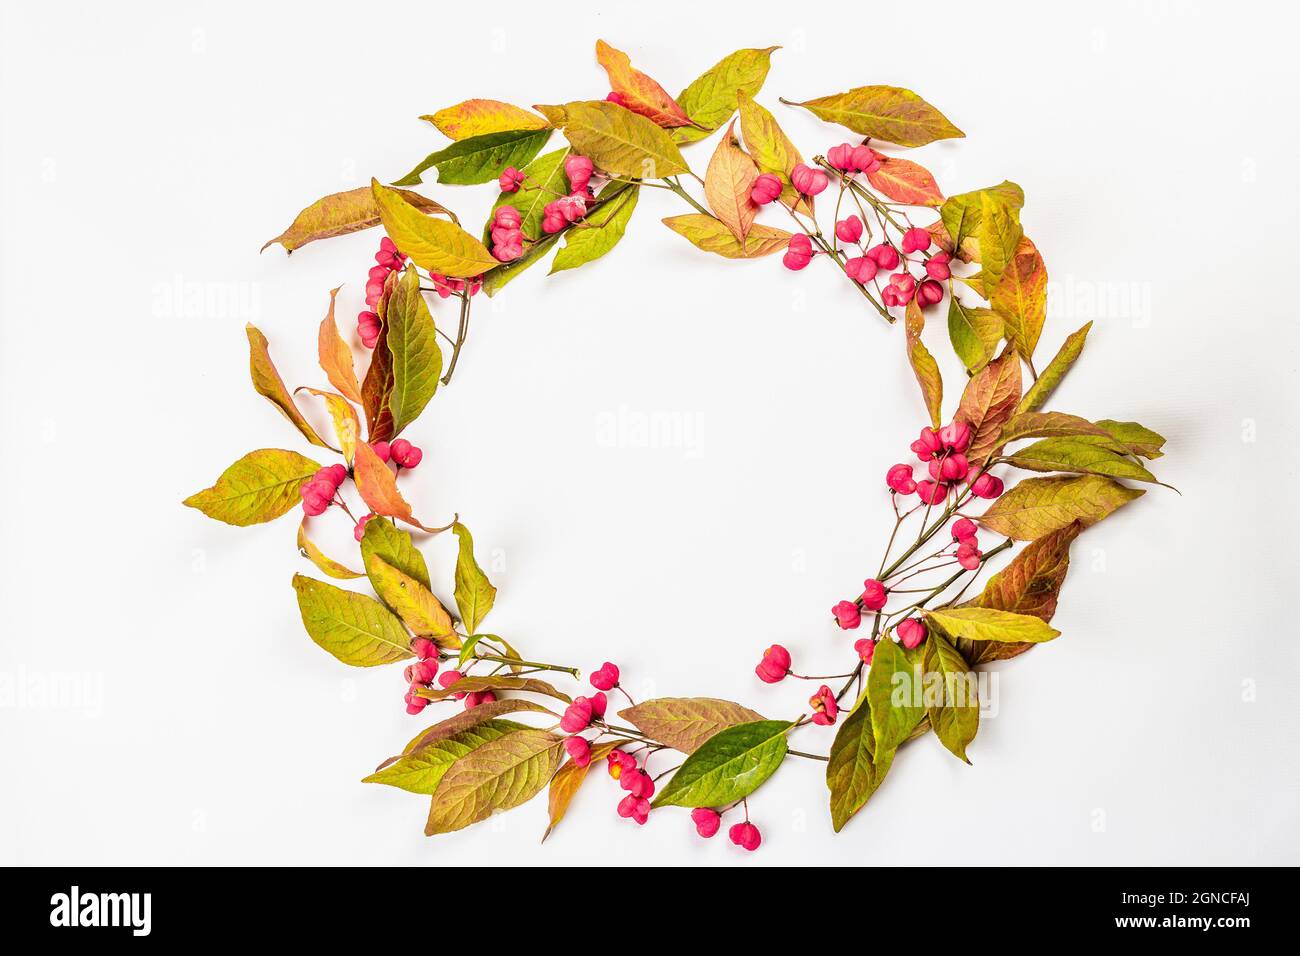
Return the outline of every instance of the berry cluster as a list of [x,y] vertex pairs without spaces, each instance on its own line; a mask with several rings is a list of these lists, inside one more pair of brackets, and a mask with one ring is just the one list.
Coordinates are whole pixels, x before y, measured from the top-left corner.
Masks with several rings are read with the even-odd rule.
[[349,475],[347,469],[342,463],[320,468],[311,479],[299,488],[302,499],[302,506],[305,515],[314,517],[323,514],[333,502],[339,488]]
[[[548,235],[556,233],[582,218],[586,213],[588,205],[593,199],[592,180],[596,168],[589,157],[571,153],[564,160],[564,171],[569,183],[570,193],[556,198],[545,205],[541,225],[542,231]],[[496,210],[490,229],[492,255],[501,262],[510,262],[522,257],[527,240],[523,234],[521,218],[517,209],[510,205],[503,205]],[[527,174],[513,166],[505,168],[497,180],[502,193],[514,193],[527,188],[544,188],[540,186],[526,186]]]
[[[921,462],[925,462],[930,478],[915,481],[912,464],[900,463],[893,466],[886,473],[886,483],[892,492],[905,496],[915,493],[926,505],[939,505],[945,501],[955,484],[969,479],[973,470],[965,454],[972,436],[970,425],[958,419],[936,430],[927,426],[921,430],[919,438],[909,446]],[[1002,480],[984,471],[979,471],[970,482],[969,491],[974,497],[994,500],[1005,490]]]
[[369,270],[365,291],[367,309],[358,314],[358,334],[365,348],[374,348],[380,335],[381,325],[376,307],[383,295],[389,275],[404,268],[406,256],[399,251],[391,239],[386,236],[381,239],[379,251],[375,255],[376,265]]

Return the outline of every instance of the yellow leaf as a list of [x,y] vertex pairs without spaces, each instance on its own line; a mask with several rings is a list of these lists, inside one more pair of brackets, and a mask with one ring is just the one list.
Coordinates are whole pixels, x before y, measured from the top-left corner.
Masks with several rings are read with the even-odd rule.
[[297,594],[304,627],[313,641],[344,663],[354,666],[375,666],[411,658],[410,637],[398,618],[377,600],[296,573],[292,583]]
[[757,206],[750,200],[750,190],[759,173],[752,159],[741,149],[735,134],[734,120],[713,154],[706,174],[704,188],[706,198],[715,215],[731,230],[737,240],[743,245],[757,214]]
[[545,129],[548,125],[544,119],[524,109],[504,102],[488,99],[470,99],[420,118],[433,125],[448,138],[458,141],[474,136],[496,132]]
[[808,196],[801,196],[791,185],[790,172],[803,161],[802,156],[769,111],[760,105],[750,96],[742,92],[738,98],[741,127],[746,147],[760,170],[778,177],[783,183],[781,202],[813,215],[813,199]]
[[839,124],[861,135],[883,140],[907,147],[921,146],[937,140],[965,136],[945,116],[914,92],[901,88],[889,86],[867,86],[794,104],[783,99],[783,103],[806,108],[823,120]]
[[557,106],[536,106],[554,125],[561,127],[575,151],[591,158],[597,167],[614,175],[649,180],[689,172],[689,168],[669,134],[645,117],[608,101],[580,101]]
[[250,324],[245,326],[250,348],[250,373],[256,391],[271,401],[298,430],[314,445],[326,448],[330,447],[316,432],[303,416],[295,404],[269,354],[269,347],[266,337],[256,328]]
[[607,72],[612,91],[622,96],[626,108],[651,120],[658,125],[665,128],[691,125],[691,119],[677,102],[653,79],[632,67],[628,56],[599,38],[596,44],[597,61]]
[[1085,526],[1094,524],[1129,502],[1144,494],[1143,490],[1129,488],[1107,477],[1086,475],[1078,477],[1059,476],[1025,479],[995,501],[978,521],[989,530],[1019,540],[1033,540],[1065,527],[1078,520]]
[[[313,241],[344,235],[376,226],[380,224],[380,213],[369,186],[326,196],[301,211],[290,226],[281,234],[265,243],[262,250],[279,241],[289,253]],[[417,193],[405,190],[397,190],[407,202],[426,213],[445,215],[455,223],[457,216],[440,204]]]
[[432,638],[442,647],[458,649],[461,643],[456,633],[450,616],[430,590],[420,582],[371,552],[364,555],[366,572],[375,591],[387,606],[395,612],[416,635]]
[[309,387],[300,388],[324,400],[340,444],[341,451],[349,466],[352,464],[360,432],[360,422],[355,408],[341,395]]
[[990,305],[1004,318],[1007,338],[1026,361],[1030,360],[1040,337],[1046,316],[1047,272],[1042,256],[1028,237],[1022,237],[1012,260],[989,295]]
[[464,278],[476,276],[499,264],[482,243],[455,224],[427,216],[404,199],[400,191],[388,188],[372,179],[372,189],[385,230],[398,248],[420,267],[432,272],[452,277]]
[[942,423],[942,407],[943,387],[941,375],[937,362],[920,339],[924,326],[924,315],[914,296],[906,306],[905,319],[906,345],[910,362],[933,426],[938,429]]
[[359,384],[356,376],[351,349],[338,332],[335,317],[336,298],[339,288],[330,291],[330,305],[326,316],[322,321],[318,334],[318,360],[329,381],[342,395],[359,404],[363,401]]
[[700,249],[733,259],[757,258],[771,254],[785,248],[792,234],[783,230],[757,223],[752,225],[743,246],[723,222],[710,216],[696,213],[666,218],[662,220],[665,225],[690,241]]
[[297,544],[300,554],[310,560],[324,573],[333,578],[346,580],[364,577],[361,573],[352,571],[345,566],[325,555],[308,537],[306,531],[307,518],[304,518],[299,528],[297,536]]
[[183,503],[201,511],[209,517],[236,526],[246,526],[272,520],[286,513],[300,502],[299,488],[321,468],[318,463],[292,451],[277,449],[262,449],[247,454],[224,471],[213,486],[186,498]]
[[774,46],[762,49],[742,49],[731,53],[698,77],[677,97],[677,101],[697,126],[677,127],[671,134],[676,142],[683,144],[705,138],[709,132],[718,128],[736,111],[741,92],[751,97],[760,91],[769,71],[771,54],[780,47]]

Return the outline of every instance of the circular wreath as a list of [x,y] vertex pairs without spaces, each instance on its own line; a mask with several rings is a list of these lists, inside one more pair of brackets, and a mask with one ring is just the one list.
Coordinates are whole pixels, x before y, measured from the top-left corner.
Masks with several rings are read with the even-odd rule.
[[[731,842],[752,851],[762,840],[747,801],[789,755],[825,764],[831,822],[837,831],[865,804],[889,770],[898,747],[929,732],[963,761],[980,722],[978,666],[1016,656],[1059,635],[1050,625],[1075,536],[1144,492],[1124,482],[1156,482],[1144,461],[1160,457],[1163,438],[1140,425],[1042,410],[1084,347],[1090,323],[1068,335],[1040,374],[1033,363],[1046,317],[1047,273],[1042,257],[1021,226],[1023,191],[1011,181],[945,198],[926,168],[874,146],[915,147],[964,134],[911,90],[872,85],[792,104],[857,135],[806,162],[770,112],[756,101],[775,48],[736,50],[673,97],[617,50],[598,40],[595,52],[612,88],[606,99],[524,108],[475,98],[424,117],[451,141],[389,187],[379,182],[315,201],[275,240],[290,252],[318,239],[384,226],[355,331],[370,360],[362,377],[334,319],[336,288],[317,336],[320,365],[331,388],[286,389],[259,330],[248,327],[253,383],[315,447],[343,457],[328,467],[289,449],[253,450],[184,503],[239,527],[266,522],[302,506],[299,553],[333,580],[367,578],[377,598],[296,573],[292,581],[310,638],[345,664],[365,667],[402,662],[405,707],[413,716],[460,701],[464,708],[424,728],[365,779],[432,797],[426,834],[454,831],[516,806],[549,787],[550,834],[598,760],[618,783],[617,814],[643,825],[656,807],[687,807],[698,834],[710,838],[728,821]],[[754,669],[760,681],[807,680],[816,688],[799,715],[773,720],[742,704],[711,698],[631,699],[611,661],[590,673],[591,692],[573,697],[551,679],[580,680],[578,667],[533,660],[482,626],[497,596],[463,522],[427,527],[398,490],[401,473],[419,467],[423,452],[402,435],[441,387],[450,384],[467,341],[472,303],[554,252],[551,272],[577,268],[607,254],[622,239],[643,188],[669,190],[692,208],[663,222],[701,250],[735,260],[773,255],[796,272],[822,260],[854,286],[878,317],[898,321],[928,418],[906,460],[882,468],[881,496],[897,517],[879,565],[856,596],[830,608],[835,626],[860,633],[842,674],[806,677],[782,645],[767,647]],[[479,238],[439,202],[409,190],[433,169],[440,184],[497,184],[500,193]],[[968,374],[951,420],[944,416],[941,371],[923,339],[925,316],[946,300],[948,339]],[[408,528],[458,539],[451,615]],[[362,572],[325,554],[308,534],[313,519],[341,512],[354,527]],[[724,128],[702,179],[691,171],[680,149]],[[299,391],[322,401],[334,427],[333,443],[316,431],[295,402]],[[453,333],[437,326],[429,306],[440,299],[459,307]],[[975,593],[990,558],[1028,543]],[[1009,468],[1049,474],[1004,487]],[[353,510],[342,490],[349,484],[366,509]],[[568,145],[542,152],[558,130]],[[833,229],[818,225],[830,209]]]

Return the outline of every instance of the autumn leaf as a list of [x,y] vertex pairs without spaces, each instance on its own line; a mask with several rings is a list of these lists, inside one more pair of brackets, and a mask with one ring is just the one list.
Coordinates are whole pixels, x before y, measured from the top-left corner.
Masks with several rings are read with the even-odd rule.
[[985,367],[994,355],[1003,333],[1003,320],[998,314],[990,309],[967,306],[954,293],[950,298],[948,317],[949,336],[955,353],[965,366],[968,372],[973,374]]
[[1017,212],[1024,206],[1024,193],[1019,185],[1010,181],[1004,181],[998,185],[953,196],[944,201],[940,209],[941,222],[947,235],[947,246],[944,251],[961,250],[963,261],[980,261],[981,256],[978,246],[978,239],[987,197],[997,200],[999,204],[1009,210]]
[[1009,350],[971,378],[964,391],[956,415],[957,419],[969,425],[972,435],[966,455],[973,467],[980,468],[1001,444],[1002,429],[1013,413],[1020,399],[1021,387],[1021,373],[1019,357]]
[[300,554],[308,559],[319,569],[332,578],[344,580],[360,578],[363,574],[355,572],[324,554],[310,539],[307,535],[307,521],[305,517],[299,527],[297,538],[297,546]]
[[751,96],[742,92],[738,99],[741,128],[745,144],[761,172],[777,176],[783,182],[781,201],[812,216],[813,202],[811,197],[801,195],[791,186],[790,174],[796,165],[803,163],[802,156],[769,111],[753,100]]
[[877,760],[868,698],[865,690],[853,709],[840,725],[830,749],[826,775],[833,828],[838,833],[851,817],[863,807],[880,784],[891,766],[897,748],[883,750]]
[[986,191],[981,194],[982,210],[977,232],[982,270],[988,282],[998,283],[1016,252],[1023,235],[1019,217],[1019,207],[994,191]]
[[[262,251],[278,241],[290,253],[312,241],[344,235],[379,225],[381,220],[379,208],[369,187],[360,187],[355,189],[326,196],[301,211],[290,226],[278,236],[266,242]],[[421,212],[447,216],[453,223],[456,215],[435,201],[408,190],[396,190],[405,201]]]
[[876,759],[881,760],[884,754],[895,750],[908,739],[926,714],[922,695],[919,652],[909,651],[886,636],[877,642],[871,666],[867,672],[865,695],[869,703]]
[[792,725],[786,721],[765,721],[740,724],[721,731],[705,742],[689,756],[654,800],[651,806],[720,807],[741,799],[752,793],[776,771],[788,752],[786,735]]
[[751,98],[761,90],[769,71],[771,54],[780,47],[774,46],[762,49],[742,49],[729,54],[691,83],[677,98],[677,102],[697,125],[674,128],[671,132],[672,137],[680,144],[702,139],[721,126],[738,108],[739,99],[742,94]]
[[[1164,437],[1136,422],[1123,422],[1105,419],[1094,423],[1108,434],[1113,442],[1131,454],[1150,459],[1160,458],[1164,454],[1161,450],[1165,442]],[[1100,443],[1112,447],[1110,443],[1097,436],[1077,436],[1079,441]]]
[[339,288],[330,291],[330,303],[328,311],[319,328],[318,337],[318,360],[330,383],[345,397],[358,404],[362,404],[361,388],[356,376],[351,349],[338,332],[335,316],[336,298]]
[[1144,494],[1143,490],[1129,488],[1107,477],[1090,475],[1076,477],[1056,476],[1023,480],[1001,496],[976,520],[991,531],[1019,540],[1034,540],[1078,521],[1087,526],[1097,523],[1124,505]]
[[509,713],[524,712],[541,713],[556,717],[555,713],[542,705],[522,698],[515,697],[485,702],[456,714],[420,731],[406,746],[398,756],[389,758],[378,766],[378,771],[405,756],[412,755],[437,742],[456,735],[466,730]]
[[927,674],[937,675],[939,687],[926,690],[926,708],[931,726],[942,744],[957,757],[969,764],[966,749],[976,736],[979,720],[978,686],[976,676],[960,653],[943,634],[931,631],[924,644],[923,661]]
[[934,428],[939,428],[942,423],[943,384],[938,364],[921,340],[921,334],[924,328],[924,316],[914,296],[905,309],[905,341],[909,360]]
[[564,817],[573,799],[585,780],[590,769],[604,759],[616,748],[627,741],[617,739],[600,742],[591,747],[588,762],[580,765],[570,759],[562,765],[551,780],[548,792],[548,826],[542,837],[543,842],[547,839]]
[[662,219],[664,224],[702,250],[733,259],[758,258],[785,249],[792,234],[783,230],[757,223],[751,226],[744,246],[739,242],[731,230],[720,220],[701,214],[686,214]]
[[741,148],[735,134],[734,120],[718,144],[707,170],[704,185],[705,197],[714,214],[729,228],[742,247],[757,215],[758,208],[750,198],[750,190],[759,173],[753,161]]
[[385,345],[391,357],[392,385],[388,405],[392,418],[391,435],[395,437],[417,418],[436,391],[442,370],[442,355],[437,342],[435,324],[420,288],[420,278],[414,267],[407,267],[388,302],[384,317]]
[[410,637],[398,618],[377,600],[295,573],[293,581],[304,625],[309,635],[317,644],[344,663],[354,666],[370,667],[411,658]]
[[601,189],[600,198],[605,202],[586,216],[581,225],[567,230],[565,244],[557,253],[550,270],[551,274],[575,268],[598,259],[612,250],[622,238],[638,200],[640,187],[619,182],[609,182]]
[[372,189],[385,230],[401,252],[423,269],[450,277],[466,278],[476,276],[499,264],[482,243],[453,223],[429,217],[405,200],[400,191],[386,187],[372,179]]
[[1022,237],[1012,260],[991,292],[989,299],[992,306],[1004,319],[1007,339],[1026,361],[1031,361],[1046,318],[1047,272],[1042,257],[1032,242],[1026,237]]
[[377,595],[407,626],[414,634],[434,640],[441,648],[458,649],[461,643],[450,616],[430,590],[419,581],[371,553],[363,558],[368,578]]
[[1131,459],[1102,446],[1069,438],[1046,438],[1007,454],[1005,459],[1014,466],[1032,471],[1047,472],[1057,471],[1108,476],[1155,483],[1157,479],[1144,467]]
[[403,497],[397,487],[395,476],[367,443],[362,442],[357,445],[354,459],[353,476],[359,494],[375,514],[397,518],[408,524],[426,531],[438,531],[446,529],[427,527],[414,517],[410,506]]
[[480,745],[457,759],[442,775],[434,791],[425,831],[426,835],[455,831],[526,802],[543,788],[558,768],[563,750],[563,738],[543,730],[515,725],[505,733]]
[[[475,749],[512,731],[520,725],[505,721],[487,719],[486,715],[465,727],[431,741],[416,751],[398,756],[364,778],[361,782],[388,785],[416,794],[432,795],[446,772],[455,762]],[[471,715],[479,716],[477,707],[457,716]]]
[[657,179],[690,171],[680,151],[667,132],[645,117],[608,101],[578,101],[559,106],[536,106],[556,126],[562,128],[571,145],[578,153],[588,156],[600,170],[619,176],[641,179]]
[[468,529],[458,521],[451,527],[460,542],[455,572],[455,587],[454,596],[467,632],[472,635],[494,604],[496,590],[478,564],[473,551],[473,539]]
[[1021,413],[1034,411],[1042,406],[1081,354],[1092,325],[1090,320],[1081,328],[1068,336],[1060,349],[1026,393],[1017,408],[1017,412]]
[[341,452],[349,466],[352,464],[355,448],[360,432],[360,423],[355,408],[342,396],[335,393],[303,386],[298,390],[307,392],[324,400],[338,439]]
[[527,110],[504,102],[488,99],[470,99],[419,118],[429,122],[450,139],[458,141],[485,134],[510,131],[529,130],[543,130],[547,128],[546,120]]
[[1050,438],[1092,436],[1111,438],[1104,428],[1078,416],[1057,412],[1024,412],[1013,415],[1003,428],[1000,441],[1004,444],[1029,438]]
[[692,125],[692,120],[678,103],[652,78],[632,67],[628,56],[599,38],[596,43],[597,60],[607,73],[611,90],[622,97],[624,106],[629,110],[646,117],[661,127],[667,128]]
[[386,441],[393,437],[393,421],[390,404],[393,383],[392,356],[387,344],[388,327],[386,318],[387,304],[401,276],[399,272],[391,272],[385,281],[384,290],[374,307],[379,320],[379,332],[371,352],[371,360],[362,383],[363,406],[366,416],[369,442]]
[[686,754],[694,753],[705,742],[724,729],[741,724],[764,720],[763,716],[746,707],[729,701],[712,698],[655,698],[620,711],[619,717],[629,722],[646,736]]
[[250,351],[250,373],[255,390],[274,404],[311,444],[325,448],[330,447],[309,424],[295,404],[270,356],[267,339],[257,328],[250,324],[246,328]]
[[975,641],[1020,642],[1039,643],[1049,641],[1059,636],[1060,632],[1051,627],[1039,617],[984,607],[958,607],[923,611],[926,622],[937,626],[950,636]]
[[462,139],[430,154],[405,176],[394,182],[395,186],[410,186],[422,182],[422,176],[430,167],[437,170],[439,183],[446,185],[473,185],[497,180],[503,170],[509,167],[522,167],[535,158],[549,140],[551,130],[544,126],[540,129],[520,129],[485,133]]
[[879,163],[878,168],[867,173],[867,178],[872,187],[890,199],[903,204],[925,206],[939,206],[945,199],[931,173],[920,165],[910,160],[888,156],[872,149],[872,154]]
[[417,581],[426,588],[430,588],[430,578],[423,555],[415,546],[410,533],[398,527],[389,519],[377,517],[366,522],[361,543],[361,549],[363,564],[374,559],[382,561]]
[[272,520],[288,512],[301,501],[299,490],[321,467],[318,463],[292,451],[276,449],[261,449],[245,455],[224,471],[213,486],[186,498],[182,504],[198,509],[211,518],[236,526],[247,526]]
[[841,125],[861,135],[883,140],[907,147],[917,147],[939,140],[965,136],[944,115],[911,90],[890,86],[867,86],[798,103],[782,99],[783,104],[805,107],[823,120]]
[[439,686],[420,690],[420,695],[431,700],[439,700],[455,694],[504,690],[539,694],[559,700],[567,704],[572,702],[571,698],[547,682],[537,678],[513,676],[502,674],[487,676],[464,676],[448,687]]

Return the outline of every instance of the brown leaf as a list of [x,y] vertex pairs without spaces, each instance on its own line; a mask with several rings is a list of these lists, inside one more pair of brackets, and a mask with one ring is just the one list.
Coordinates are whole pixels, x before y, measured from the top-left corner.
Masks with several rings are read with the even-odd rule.
[[329,444],[321,439],[296,406],[269,354],[269,346],[266,338],[257,328],[250,324],[245,326],[250,348],[250,371],[255,390],[276,405],[284,415],[311,443],[320,447],[330,448]]
[[320,326],[318,334],[318,353],[320,366],[333,386],[345,397],[358,404],[363,404],[360,386],[356,377],[351,349],[338,332],[335,317],[336,298],[339,288],[330,291],[330,303],[328,311]]
[[611,89],[622,96],[624,106],[631,111],[647,117],[661,127],[669,128],[693,125],[692,121],[679,104],[653,79],[632,67],[628,56],[598,38],[596,45],[597,62],[607,71]]
[[[326,196],[301,211],[290,226],[280,235],[266,242],[262,250],[279,241],[289,253],[315,240],[344,235],[376,226],[380,223],[380,213],[369,186]],[[408,190],[398,190],[409,203],[424,212],[437,215],[444,215],[456,223],[456,215],[435,201]]]
[[906,346],[910,362],[933,426],[938,429],[942,423],[942,409],[943,387],[940,371],[936,361],[920,339],[924,326],[924,315],[914,296],[906,307],[905,316]]
[[759,209],[750,198],[750,190],[759,173],[752,159],[741,148],[735,133],[735,120],[720,141],[707,169],[704,186],[705,195],[709,205],[715,214],[731,231],[743,246]]
[[390,440],[394,435],[394,423],[390,402],[395,380],[393,369],[392,355],[387,342],[388,325],[387,320],[387,305],[402,274],[394,270],[387,278],[384,289],[376,305],[376,309],[380,322],[380,331],[371,355],[371,361],[362,384],[362,402],[366,415],[369,442]]
[[595,744],[591,747],[590,760],[586,765],[579,766],[570,759],[562,765],[551,780],[548,795],[548,806],[549,824],[542,838],[543,843],[566,814],[569,806],[580,787],[585,780],[590,769],[600,760],[604,759],[625,740],[611,740]]
[[925,168],[910,160],[887,156],[872,149],[873,154],[880,164],[879,168],[867,174],[868,181],[875,189],[896,202],[912,205],[937,206],[944,201],[944,197],[932,175]]
[[1003,427],[1013,414],[1021,396],[1021,379],[1020,360],[1016,353],[1008,349],[969,380],[962,397],[955,417],[970,426],[972,433],[971,441],[966,454],[973,468],[980,468],[1001,444],[1001,435]]
[[626,720],[648,737],[686,754],[692,753],[718,732],[732,726],[764,720],[763,716],[746,707],[726,700],[710,698],[656,698],[620,711],[619,718]]
[[433,700],[443,699],[453,694],[493,690],[505,690],[541,694],[571,704],[572,699],[549,683],[536,678],[501,675],[481,676],[464,676],[449,687],[438,687],[419,691],[420,696]]

